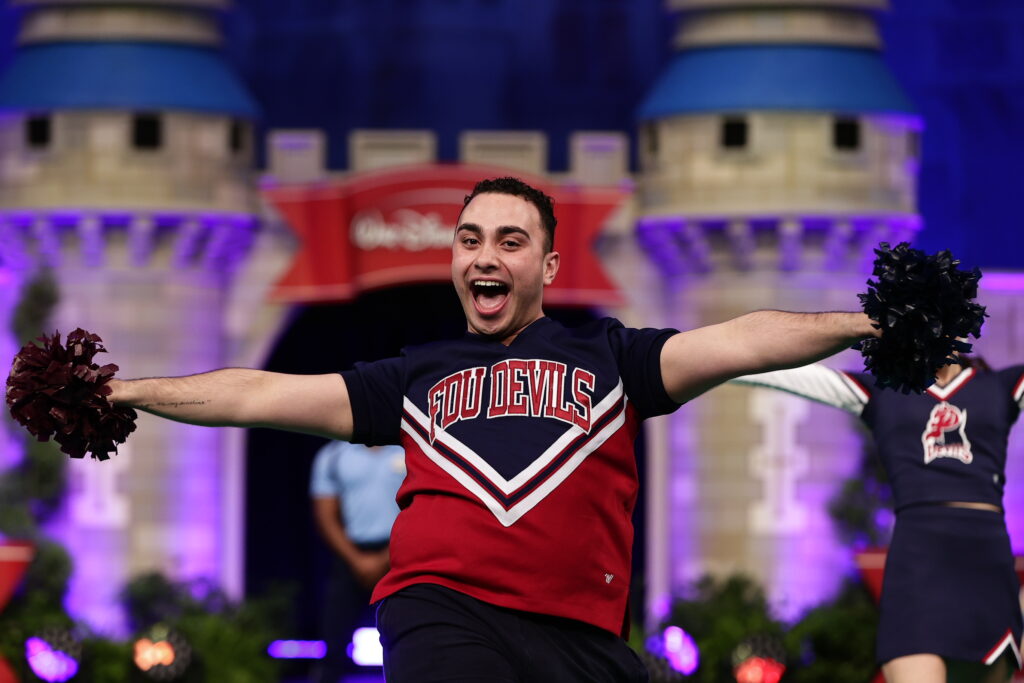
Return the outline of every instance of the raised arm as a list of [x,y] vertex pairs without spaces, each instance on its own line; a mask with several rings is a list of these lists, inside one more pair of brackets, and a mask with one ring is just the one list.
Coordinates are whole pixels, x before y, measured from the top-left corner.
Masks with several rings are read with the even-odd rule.
[[661,373],[668,395],[682,404],[722,382],[738,376],[806,365],[843,350],[858,341],[878,334],[871,320],[862,313],[794,313],[778,311],[756,311],[722,323],[675,334],[665,343],[661,355]]
[[112,393],[108,398],[112,403],[135,408],[175,421],[207,426],[269,427],[314,434],[342,440],[350,440],[353,426],[351,407],[345,380],[338,374],[310,375],[296,375],[237,368],[229,368],[191,376],[129,380],[111,380]]

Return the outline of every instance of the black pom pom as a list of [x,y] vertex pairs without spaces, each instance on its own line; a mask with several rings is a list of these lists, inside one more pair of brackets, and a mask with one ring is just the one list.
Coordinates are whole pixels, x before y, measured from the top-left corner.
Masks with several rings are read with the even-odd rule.
[[859,295],[864,311],[881,329],[881,337],[864,340],[855,346],[864,356],[865,368],[875,376],[877,386],[896,389],[906,393],[923,391],[934,382],[936,372],[944,365],[957,362],[951,352],[969,353],[972,345],[957,338],[979,337],[986,309],[974,301],[982,273],[976,268],[968,271],[958,269],[959,262],[946,250],[929,256],[903,242],[893,248],[883,242],[876,251],[873,274],[877,280],[868,280],[868,292]]
[[6,398],[12,417],[41,441],[48,441],[51,437],[60,444],[62,451],[75,458],[82,458],[88,451],[94,459],[106,460],[135,428],[136,413],[133,409],[113,406],[105,397],[112,391],[107,384],[119,367],[113,364],[100,366],[93,362],[94,355],[105,352],[101,338],[79,328],[68,335],[66,346],[61,344],[60,333],[39,337],[42,347],[29,343],[16,354],[7,382]]

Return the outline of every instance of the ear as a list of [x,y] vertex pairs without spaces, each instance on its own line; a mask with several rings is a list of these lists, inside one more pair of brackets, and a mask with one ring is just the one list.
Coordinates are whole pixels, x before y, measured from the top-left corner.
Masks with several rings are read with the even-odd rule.
[[543,267],[544,271],[544,279],[543,281],[545,286],[552,284],[558,272],[560,261],[560,254],[554,250],[545,254]]

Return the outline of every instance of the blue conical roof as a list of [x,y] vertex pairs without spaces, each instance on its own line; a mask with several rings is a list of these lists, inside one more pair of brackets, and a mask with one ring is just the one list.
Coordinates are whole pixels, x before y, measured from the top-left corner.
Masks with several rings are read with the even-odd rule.
[[637,114],[640,121],[680,114],[760,110],[808,110],[853,113],[881,113],[916,114],[915,108],[876,50],[870,49],[828,46],[759,45],[755,46],[728,46],[685,50],[678,53],[639,107]]
[[258,105],[216,49],[200,46],[159,43],[127,42],[63,42],[31,45],[18,49],[8,69],[0,77],[0,109],[18,110],[91,109],[130,109],[187,110],[227,114],[245,118],[255,118],[258,113]]

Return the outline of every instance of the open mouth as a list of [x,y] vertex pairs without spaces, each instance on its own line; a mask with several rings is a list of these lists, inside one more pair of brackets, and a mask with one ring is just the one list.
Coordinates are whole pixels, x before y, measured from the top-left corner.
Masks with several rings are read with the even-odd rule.
[[505,283],[487,280],[473,280],[470,287],[475,302],[478,309],[481,313],[495,312],[502,307],[508,296],[509,288]]

